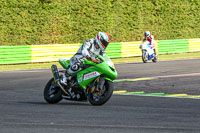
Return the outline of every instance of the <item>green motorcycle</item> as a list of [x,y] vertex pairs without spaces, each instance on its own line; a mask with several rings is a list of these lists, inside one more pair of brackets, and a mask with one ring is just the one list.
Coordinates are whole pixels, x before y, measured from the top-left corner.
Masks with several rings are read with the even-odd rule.
[[[53,76],[54,77],[49,80],[44,89],[44,98],[47,102],[52,104],[57,103],[63,99],[77,101],[88,101],[93,105],[102,105],[106,103],[110,98],[112,96],[114,87],[113,84],[113,80],[117,78],[117,72],[114,66],[114,65],[110,59],[106,54],[103,58],[103,56],[99,55],[98,57],[99,63],[95,63],[91,61],[87,60],[84,61],[83,64],[82,70],[72,75],[70,80],[67,81],[67,85],[61,83],[60,81],[62,77],[58,74],[62,72],[63,71],[58,71],[57,66],[53,64],[51,67]],[[64,69],[68,69],[70,62],[70,60],[59,60],[59,62]]]

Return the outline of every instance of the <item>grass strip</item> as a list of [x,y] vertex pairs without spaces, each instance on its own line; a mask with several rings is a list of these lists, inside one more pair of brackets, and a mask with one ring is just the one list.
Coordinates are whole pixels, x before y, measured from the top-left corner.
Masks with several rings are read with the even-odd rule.
[[163,93],[146,93],[143,95],[147,95],[158,96],[165,96],[167,94]]
[[129,92],[126,94],[144,94],[144,92],[142,91],[140,92]]
[[[59,68],[60,67],[62,66],[57,62],[46,62],[44,63],[37,63],[23,64],[7,65],[0,65],[0,71],[17,70],[34,69],[50,68],[52,64],[56,64]],[[162,55],[158,55],[158,61],[165,60],[170,60],[183,59],[187,59],[200,58],[200,52],[195,52],[191,53],[186,53],[174,54]],[[141,57],[129,57],[125,58],[121,58],[111,59],[115,64],[120,63],[129,63],[138,62],[142,62],[142,61]]]

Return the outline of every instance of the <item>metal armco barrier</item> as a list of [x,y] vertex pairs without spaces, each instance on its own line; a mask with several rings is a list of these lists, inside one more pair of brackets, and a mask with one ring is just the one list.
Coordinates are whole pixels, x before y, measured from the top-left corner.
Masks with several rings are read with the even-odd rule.
[[[72,57],[74,55],[81,45],[82,44],[55,44],[53,45],[42,45],[20,46],[0,46],[0,64],[15,64],[26,63],[41,62],[45,62],[56,61],[60,58],[64,58],[68,59]],[[156,45],[157,53],[161,54],[182,53],[200,51],[200,38],[196,38],[198,39],[190,39],[168,40],[162,40],[156,41]],[[139,48],[141,41],[137,41],[139,42],[118,42],[114,43],[114,42],[110,43],[107,49],[106,50],[106,54],[108,54],[111,58],[130,57],[137,56],[141,56],[141,51]]]
[[31,50],[31,61],[34,62],[41,62],[52,61],[56,61],[60,58],[66,58],[68,59],[72,57],[76,52],[79,49],[80,45],[81,44],[58,44],[54,45],[33,45],[31,48],[32,52]]
[[27,63],[31,63],[31,46],[0,46],[0,64],[14,64]]
[[161,54],[176,53],[180,53],[189,52],[189,49],[188,40],[184,39],[186,40],[164,40],[158,41],[158,48],[159,52],[157,53]]

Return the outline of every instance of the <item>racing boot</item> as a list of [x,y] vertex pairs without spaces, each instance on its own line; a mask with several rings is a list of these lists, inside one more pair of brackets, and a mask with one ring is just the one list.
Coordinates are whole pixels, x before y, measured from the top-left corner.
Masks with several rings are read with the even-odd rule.
[[66,72],[62,74],[60,82],[65,85],[68,85],[68,81],[72,80],[71,79],[71,75],[66,71]]

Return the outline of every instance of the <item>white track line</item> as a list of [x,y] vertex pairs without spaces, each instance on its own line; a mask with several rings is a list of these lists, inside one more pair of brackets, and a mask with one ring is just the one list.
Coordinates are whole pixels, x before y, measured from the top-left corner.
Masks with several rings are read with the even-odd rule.
[[200,100],[200,98],[190,97],[179,97],[165,96],[153,95],[149,95],[145,94],[147,95],[135,94],[123,94],[117,93],[119,94],[112,94],[115,95],[128,96],[136,96],[149,97],[155,97],[166,98],[170,98],[183,99],[191,99]]
[[189,74],[182,74],[172,75],[160,76],[150,77],[153,78],[172,78],[185,77],[191,77],[200,76],[200,73],[191,73]]
[[159,79],[170,78],[174,78],[189,77],[200,77],[200,73],[192,73],[188,74],[184,74],[170,75],[160,76],[146,77],[131,79],[118,79],[114,81],[116,81],[125,80],[120,82],[126,82],[137,81],[148,80]]

